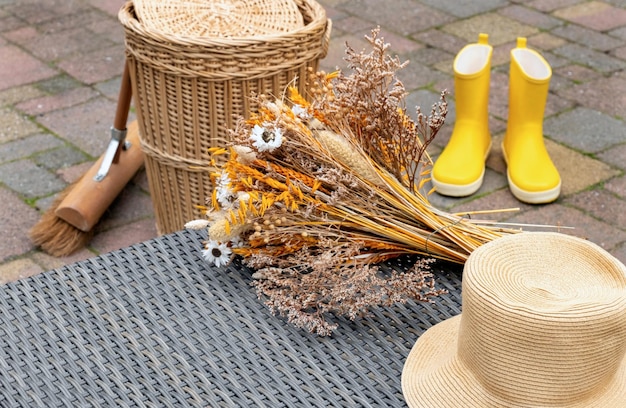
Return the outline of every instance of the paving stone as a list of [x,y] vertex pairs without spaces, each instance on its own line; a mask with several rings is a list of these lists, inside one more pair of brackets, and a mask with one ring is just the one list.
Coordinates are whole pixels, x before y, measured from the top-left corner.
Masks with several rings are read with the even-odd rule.
[[124,48],[117,45],[111,47],[99,48],[95,52],[83,53],[71,58],[65,59],[58,63],[59,67],[63,69],[78,80],[87,84],[92,84],[110,79],[120,75],[122,73],[124,65]]
[[33,204],[34,208],[39,211],[46,211],[50,208],[51,208],[54,201],[58,194],[62,193],[60,192],[43,198],[37,199]]
[[48,170],[55,171],[60,168],[64,168],[84,162],[88,159],[83,153],[72,147],[68,146],[64,146],[59,148],[43,152],[35,155],[32,159],[40,166],[47,168]]
[[570,65],[571,61],[564,57],[555,54],[554,50],[541,52],[541,54],[546,60],[553,70],[565,66]]
[[55,77],[46,80],[40,81],[36,84],[37,88],[49,95],[52,94],[52,95],[62,93],[73,89],[78,88],[82,85],[80,82],[66,74],[62,74]]
[[125,36],[123,28],[118,19],[116,13],[116,18],[112,19],[100,19],[85,25],[84,27],[99,37],[105,39],[114,44],[118,44],[123,45],[125,40]]
[[150,194],[150,190],[149,185],[147,174],[145,170],[146,169],[142,167],[133,178],[130,182],[135,185],[140,188],[140,189],[146,193]]
[[86,9],[86,5],[81,1],[71,0],[73,1],[60,1],[46,2],[42,1],[30,2],[25,2],[23,1],[15,3],[15,6],[10,8],[11,13],[22,18],[31,24],[35,25],[42,24],[65,15],[73,13],[78,13]]
[[[626,261],[626,240],[624,225],[611,225],[612,213],[601,214],[601,204],[616,204],[623,213],[626,164],[626,141],[619,141],[600,150],[584,154],[577,148],[546,138],[546,145],[563,178],[563,191],[556,203],[542,206],[523,204],[513,197],[507,185],[506,166],[499,150],[508,114],[508,76],[509,54],[517,36],[527,36],[529,46],[539,51],[551,64],[553,71],[545,117],[554,120],[575,109],[590,109],[621,123],[626,118],[626,74],[623,69],[626,40],[626,25],[616,26],[620,13],[598,15],[599,8],[626,8],[624,0],[589,1],[585,0],[490,0],[472,1],[401,0],[390,2],[375,0],[320,0],[334,24],[330,56],[320,65],[328,71],[338,65],[344,67],[345,39],[358,50],[370,48],[361,36],[379,23],[394,52],[411,61],[412,71],[406,72],[407,86],[413,88],[407,99],[407,110],[414,115],[414,105],[422,105],[427,112],[441,89],[449,89],[449,113],[446,123],[428,151],[436,158],[449,139],[456,116],[452,60],[464,45],[476,42],[478,32],[487,31],[494,46],[489,111],[489,123],[494,145],[487,162],[487,178],[478,194],[460,199],[445,198],[434,194],[431,199],[452,210],[489,209],[520,207],[519,213],[500,213],[482,217],[509,220],[522,219],[532,223],[552,223],[578,226],[572,233],[602,241],[610,252]],[[8,143],[40,135],[45,126],[66,144],[46,150],[42,141],[32,143],[42,150],[25,157],[53,170],[68,163],[69,167],[58,169],[57,176],[63,185],[82,176],[93,163],[69,164],[79,157],[92,159],[102,153],[108,140],[118,94],[124,47],[124,34],[116,14],[126,0],[0,0],[0,60],[13,65],[13,54],[19,50],[28,61],[51,72],[45,77],[28,78],[21,65],[9,71],[20,78],[0,76],[0,157]],[[35,271],[56,267],[156,236],[146,172],[142,170],[133,179],[103,219],[93,247],[84,249],[74,256],[59,260],[29,247],[1,262],[0,267],[21,260],[23,268],[36,265]],[[118,66],[100,66],[100,57],[106,56],[107,48],[118,51]],[[582,14],[585,23],[559,17],[559,13],[571,13],[575,4],[588,11]],[[40,199],[32,198],[38,208],[48,208],[55,196],[53,192]],[[576,121],[562,125],[564,134],[580,132]],[[46,64],[30,55],[28,49],[43,57],[62,56]],[[20,208],[39,214],[35,209],[20,201],[17,194],[3,187],[21,204]],[[36,108],[43,96],[49,112],[41,112]],[[94,92],[75,91],[84,83]],[[7,80],[19,83],[3,89],[1,85]],[[34,115],[29,118],[15,112],[17,108]],[[600,192],[597,198],[584,196],[591,191]],[[594,129],[602,129],[605,124],[594,122]],[[18,157],[9,157],[7,161],[18,162]],[[597,24],[598,30],[591,29],[589,24]],[[470,17],[459,22],[459,15]],[[21,223],[14,228],[28,229]],[[71,32],[82,38],[71,38]]]
[[[13,31],[24,27],[26,23],[22,20],[14,16],[9,15],[5,16],[0,16],[0,32]],[[0,6],[2,5],[0,1]]]
[[33,85],[25,85],[7,89],[0,91],[0,106],[4,105],[8,106],[27,100],[39,97],[44,95],[44,93]]
[[107,210],[103,216],[98,226],[98,231],[105,231],[117,227],[128,224],[135,221],[148,218],[153,218],[154,212],[151,197],[134,184],[128,184]]
[[561,194],[562,198],[581,191],[616,176],[620,172],[605,163],[582,154],[545,138],[546,147],[552,160],[559,172],[562,180]]
[[555,16],[577,23],[598,31],[606,31],[626,24],[626,10],[621,9],[599,1],[592,1],[561,9],[554,12]]
[[626,26],[625,26],[613,30],[608,33],[609,34],[615,37],[619,38],[623,40],[626,40]]
[[565,45],[566,41],[563,39],[547,32],[541,32],[528,37],[528,43],[539,50],[551,50],[558,47]]
[[[454,212],[461,211],[467,211],[467,208],[463,206],[479,197],[488,195],[503,188],[507,185],[506,177],[488,168],[487,168],[484,176],[483,183],[477,192],[471,196],[465,197],[451,197],[440,195],[435,190],[428,198],[431,204],[437,208],[447,210],[454,209]],[[433,188],[432,182],[427,182],[424,189],[427,192]],[[432,157],[435,162],[437,157]],[[463,208],[458,211],[457,208]]]
[[584,45],[600,51],[607,51],[618,47],[624,45],[624,41],[608,35],[586,28],[574,25],[569,25],[562,27],[558,27],[551,31],[551,33],[558,36]]
[[623,198],[626,198],[626,176],[620,176],[622,177],[617,177],[610,180],[604,184],[604,188],[609,191]]
[[498,13],[507,17],[511,18],[524,24],[529,24],[544,30],[550,30],[563,24],[563,22],[558,19],[524,6],[516,5],[512,5],[498,10]]
[[[458,213],[478,211],[491,211],[490,213],[482,214],[472,214],[468,215],[473,219],[496,221],[503,223],[504,221],[521,212],[533,209],[536,206],[523,203],[516,199],[507,186],[489,194],[474,198],[472,200],[453,207],[448,210],[451,212]],[[502,226],[514,229],[518,229],[521,227],[514,225],[508,225],[502,224]]]
[[29,160],[19,160],[0,165],[0,181],[12,190],[17,192],[27,198],[33,198],[45,196],[61,190],[65,187],[65,183],[48,171],[38,166],[33,162]]
[[11,141],[0,145],[0,163],[28,157],[38,152],[56,148],[62,146],[64,142],[50,134],[37,134],[31,136]]
[[[118,101],[121,82],[121,76],[117,76],[110,79],[93,85],[93,89],[94,88],[103,95],[112,100],[116,102]],[[131,110],[133,107],[131,104]]]
[[10,282],[36,275],[44,271],[42,268],[30,259],[17,259],[6,264],[0,265],[0,286]]
[[626,229],[626,201],[618,199],[614,195],[602,190],[583,191],[571,197],[566,198],[564,202],[581,209],[597,218],[622,229]]
[[443,50],[455,55],[467,44],[467,41],[456,36],[449,34],[438,29],[432,29],[421,33],[414,36],[415,39],[434,48]]
[[[349,1],[340,5],[338,8],[352,14],[359,15],[360,17],[377,23],[384,27],[392,28],[399,34],[405,36],[432,28],[448,22],[452,21],[452,18],[444,13],[433,8],[408,0],[395,0],[391,3],[377,0],[365,0],[361,1]],[[393,3],[393,7],[389,6]]]
[[332,6],[332,5],[327,4],[323,6],[325,10],[327,18],[331,19],[333,22],[333,29],[334,27],[334,22],[338,20],[340,20],[347,17],[349,15],[344,12]]
[[613,50],[612,55],[623,60],[626,60],[626,47],[623,47]]
[[447,77],[446,75],[437,70],[421,64],[412,60],[410,64],[398,73],[398,77],[403,83],[407,90],[411,90],[428,86]]
[[60,15],[44,23],[37,25],[38,31],[47,35],[56,34],[68,30],[68,28],[81,28],[94,22],[103,20],[102,13],[96,10],[91,9],[83,5],[82,7],[75,7],[74,11],[69,13]]
[[24,254],[32,250],[33,246],[28,236],[28,229],[39,220],[39,214],[17,197],[14,193],[7,189],[0,187],[0,202],[2,202],[3,209],[0,213],[0,229],[3,234],[3,238],[0,242],[0,262],[3,262],[13,257]]
[[337,38],[337,41],[331,41],[326,57],[320,61],[320,68],[328,72],[337,69],[347,69],[347,64],[345,60],[346,52],[346,43],[355,50],[359,51],[364,50],[371,50],[371,46],[363,37],[354,35],[348,35],[343,37]]
[[[390,45],[388,51],[389,55],[405,54],[419,49],[423,47],[423,45],[406,37],[400,36],[390,31],[381,28],[378,36],[384,40],[384,42]],[[372,25],[353,34],[360,36],[362,38],[368,37],[372,35],[372,30],[376,28],[375,26]]]
[[496,68],[500,66],[509,67],[511,59],[511,50],[516,47],[516,42],[506,42],[508,43],[501,44],[494,47],[492,57],[491,64],[492,68]]
[[87,248],[81,248],[69,256],[59,257],[54,257],[42,251],[36,251],[30,254],[29,258],[42,267],[46,271],[48,271],[59,268],[65,265],[85,260],[93,257],[97,255],[95,252],[93,252]]
[[581,83],[596,79],[601,75],[593,70],[589,68],[578,65],[573,64],[571,65],[563,66],[555,70],[555,72],[562,76],[572,80],[573,82]]
[[0,108],[0,143],[2,143],[20,138],[41,131],[38,127],[27,119],[26,117],[8,108]]
[[77,53],[81,55],[88,52],[112,45],[106,40],[95,37],[88,29],[77,27],[54,33],[31,33],[31,35],[25,35],[18,37],[12,35],[12,39],[35,56],[44,61],[56,61]]
[[574,82],[562,76],[555,74],[553,70],[553,74],[550,81],[550,90],[553,91],[557,91],[563,89],[569,88],[569,87],[573,86]]
[[154,238],[158,236],[154,219],[144,219],[96,234],[89,247],[94,249],[101,254],[129,246]]
[[596,156],[603,161],[621,169],[626,170],[626,144],[622,144],[617,146],[614,146],[601,153]]
[[538,32],[537,28],[519,22],[504,16],[494,13],[489,13],[472,17],[468,19],[458,21],[445,25],[441,29],[448,33],[464,39],[470,42],[476,42],[479,33],[485,32],[489,33],[490,43],[495,46],[509,42],[515,41],[517,37],[527,37]]
[[586,0],[534,0],[526,3],[528,6],[544,12],[548,12],[571,5],[580,3]]
[[501,7],[508,3],[504,0],[498,0],[476,1],[469,0],[455,1],[427,0],[422,0],[423,3],[459,18],[466,18],[477,14],[481,14]]
[[610,250],[609,253],[619,260],[621,262],[626,265],[626,242],[624,242]]
[[587,239],[607,250],[613,248],[618,244],[626,240],[626,233],[613,225],[596,219],[583,211],[557,203],[541,206],[514,216],[505,221],[510,222],[533,224],[538,224],[546,226],[551,225],[561,227],[556,229],[530,226],[522,228],[527,231],[555,231]]
[[[545,145],[550,157],[558,170],[562,179],[561,196],[566,196],[583,190],[616,176],[619,172],[608,165],[600,161],[584,155],[550,140],[551,139],[544,138]],[[502,174],[506,174],[506,164],[504,160],[501,145],[503,138],[503,134],[492,135],[492,149],[486,163],[488,167]]]
[[87,101],[98,96],[98,93],[91,88],[84,86],[86,87],[75,88],[55,95],[47,96],[29,100],[16,105],[16,108],[30,115],[34,116],[39,115],[64,108],[67,108]]
[[87,0],[87,3],[94,7],[99,9],[103,11],[109,15],[116,18],[121,7],[125,4],[125,0]]
[[358,17],[352,16],[348,16],[337,20],[333,20],[333,24],[332,28],[333,32],[331,35],[335,35],[335,30],[339,30],[351,34],[360,33],[364,30],[371,30],[373,22],[366,20],[362,19]]
[[57,174],[65,183],[70,184],[75,182],[79,180],[94,164],[91,160],[80,164],[71,166],[66,168],[62,168],[57,170]]
[[110,138],[110,128],[115,114],[116,104],[108,99],[100,97],[79,105],[45,114],[38,118],[38,122],[50,129],[59,136],[67,140],[76,146],[81,150],[94,157],[99,157],[105,150]]
[[0,61],[4,61],[0,66],[0,91],[9,88],[34,82],[57,75],[57,71],[39,61],[15,46],[10,45],[0,46]]
[[587,48],[584,47],[577,44],[569,44],[552,50],[552,52],[560,56],[575,62],[592,68],[601,72],[606,73],[626,68],[626,62],[610,56],[604,53]]
[[622,121],[614,118],[601,112],[585,108],[579,107],[560,115],[549,118],[545,121],[544,128],[544,133],[553,139],[583,152],[590,153],[595,153],[604,150],[613,145],[626,142],[626,124]]
[[625,117],[626,105],[626,76],[613,75],[607,78],[602,77],[596,80],[587,82],[558,92],[558,95],[576,102],[581,105],[622,119]]
[[454,55],[442,50],[435,48],[428,47],[426,48],[422,48],[409,54],[402,56],[412,63],[414,61],[420,64],[428,66],[432,66],[445,61],[451,61],[454,59]]
[[[407,111],[415,121],[416,117],[416,108],[420,106],[422,113],[427,114],[431,112],[431,107],[435,104],[440,102],[441,95],[440,92],[435,92],[425,89],[421,89],[416,91],[411,92],[405,99]],[[445,119],[444,127],[446,127],[454,122],[455,118],[455,104],[453,99],[449,95],[446,99],[448,104],[448,112]]]

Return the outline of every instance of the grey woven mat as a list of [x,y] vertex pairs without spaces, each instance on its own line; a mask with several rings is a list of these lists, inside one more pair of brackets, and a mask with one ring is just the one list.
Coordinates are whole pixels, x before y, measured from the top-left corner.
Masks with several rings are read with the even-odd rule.
[[[340,326],[332,337],[320,338],[287,324],[282,318],[271,315],[250,286],[250,272],[236,262],[227,269],[212,269],[202,260],[198,247],[201,236],[193,232],[182,231],[0,287],[0,407],[81,407],[96,406],[119,407],[282,407],[378,407],[405,406],[399,381],[405,358],[419,335],[430,326],[460,312],[460,268],[445,264],[446,272],[436,271],[438,285],[451,291],[432,304],[412,304],[374,311],[370,317],[353,322],[339,319]],[[393,266],[402,269],[404,260]]]

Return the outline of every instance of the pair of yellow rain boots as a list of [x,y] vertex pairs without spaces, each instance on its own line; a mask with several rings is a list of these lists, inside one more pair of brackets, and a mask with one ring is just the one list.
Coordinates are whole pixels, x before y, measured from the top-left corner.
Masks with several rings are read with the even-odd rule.
[[[550,65],[539,53],[526,47],[526,38],[519,37],[511,55],[509,93],[509,113],[506,132],[502,145],[503,156],[506,162],[509,187],[514,196],[522,202],[537,204],[552,202],[559,197],[561,185],[560,176],[548,154],[543,139],[543,120],[551,73]],[[432,182],[437,192],[443,195],[458,197],[467,196],[476,192],[482,184],[485,171],[485,162],[491,147],[491,137],[488,124],[488,102],[492,48],[488,43],[488,35],[480,33],[478,43],[466,45],[455,58],[454,63],[456,110],[456,121],[450,140],[435,163],[432,173]]]

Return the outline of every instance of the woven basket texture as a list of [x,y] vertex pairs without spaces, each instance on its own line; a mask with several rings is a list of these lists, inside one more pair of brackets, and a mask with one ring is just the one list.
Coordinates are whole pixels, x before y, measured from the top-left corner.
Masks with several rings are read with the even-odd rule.
[[157,32],[190,37],[250,37],[260,35],[269,35],[284,32],[288,32],[304,27],[303,17],[295,1],[290,0],[142,0],[133,0],[137,18],[145,28]]
[[289,85],[294,85],[305,95],[305,81],[310,69],[317,71],[320,59],[326,56],[332,25],[323,8],[313,0],[293,0],[300,11],[304,26],[288,32],[269,35],[258,35],[246,38],[193,37],[156,32],[145,27],[138,19],[133,2],[127,2],[119,12],[119,18],[125,30],[127,62],[131,73],[132,90],[139,122],[142,146],[158,232],[164,234],[182,229],[187,221],[203,217],[198,205],[205,205],[213,187],[206,166],[210,160],[209,147],[224,146],[229,140],[229,130],[234,128],[239,118],[248,116],[258,108],[250,98],[253,94],[282,95]]

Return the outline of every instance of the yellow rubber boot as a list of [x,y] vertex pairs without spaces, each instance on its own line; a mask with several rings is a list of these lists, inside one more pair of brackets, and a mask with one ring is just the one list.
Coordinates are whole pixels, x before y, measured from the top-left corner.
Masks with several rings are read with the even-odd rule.
[[488,123],[488,102],[491,60],[493,49],[488,43],[488,35],[480,33],[478,43],[466,45],[457,55],[453,65],[455,81],[456,121],[450,140],[435,163],[432,173],[432,183],[438,193],[449,196],[458,197],[470,195],[477,191],[482,184],[485,170],[485,161],[491,146],[491,139]]
[[506,133],[502,147],[505,160],[508,166],[507,173],[509,186],[514,196],[522,202],[534,204],[546,203],[556,200],[560,194],[561,184],[560,176],[545,147],[543,136],[543,120],[551,73],[551,68],[545,59],[537,52],[526,47],[526,37],[517,39],[517,47],[511,51],[509,95],[509,113]]

